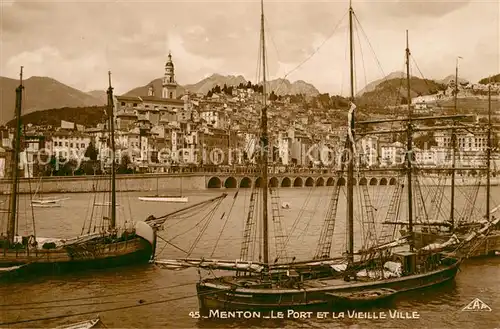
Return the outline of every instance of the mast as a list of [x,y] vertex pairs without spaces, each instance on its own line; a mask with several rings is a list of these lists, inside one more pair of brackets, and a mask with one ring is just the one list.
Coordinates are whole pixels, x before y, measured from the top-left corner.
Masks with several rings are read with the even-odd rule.
[[19,173],[18,174],[21,132],[21,120],[22,100],[23,88],[24,90],[23,81],[23,66],[20,67],[20,83],[16,90],[16,103],[15,107],[16,127],[14,138],[14,157],[11,165],[12,179],[9,220],[7,230],[7,237],[10,244],[13,245],[16,232],[17,208],[17,200]]
[[261,33],[262,55],[263,83],[263,107],[261,113],[261,133],[262,179],[263,199],[262,197],[263,205],[262,209],[263,223],[263,258],[264,264],[269,264],[269,252],[268,229],[268,168],[267,170],[268,162],[268,145],[267,122],[267,108],[266,85],[266,50],[265,46],[264,11],[263,0],[261,0]]
[[486,220],[490,221],[490,187],[491,181],[490,183],[491,159],[491,149],[492,145],[491,136],[491,80],[490,82],[488,92],[488,102],[489,100],[488,109],[488,115],[487,150],[487,160],[486,158],[487,166],[487,175],[486,196]]
[[[456,158],[456,136],[455,131],[453,128],[451,131],[452,153],[452,161],[451,184],[451,202],[450,217],[451,231],[454,227],[454,219],[455,197],[455,178],[456,172],[455,174],[456,161],[455,156]],[[456,61],[455,83],[454,100],[454,114],[457,114],[457,106],[458,84],[458,59],[461,57],[458,57]]]
[[412,124],[411,95],[410,72],[410,51],[409,46],[408,29],[406,32],[406,60],[407,82],[407,99],[408,111],[407,134],[407,150],[406,154],[407,166],[407,178],[408,200],[408,228],[410,236],[410,250],[413,250],[413,212],[412,205],[413,207],[412,186]]
[[113,230],[116,226],[116,194],[115,161],[115,150],[114,127],[114,114],[113,93],[113,89],[111,85],[111,73],[109,70],[108,75],[109,83],[109,87],[107,91],[108,97],[108,103],[109,125],[110,134],[111,154],[111,161],[112,159],[111,168],[111,220],[110,225]]
[[[349,156],[348,162],[347,183],[347,235],[348,237],[347,246],[348,266],[352,264],[354,260],[354,206],[353,208],[354,196],[353,188],[354,182],[354,154],[353,135],[347,137],[348,156]],[[350,96],[351,106],[353,106],[354,98],[354,55],[353,32],[353,11],[352,4],[350,1],[349,10],[349,23],[350,57]],[[349,121],[350,133],[353,134],[354,130],[354,110]]]

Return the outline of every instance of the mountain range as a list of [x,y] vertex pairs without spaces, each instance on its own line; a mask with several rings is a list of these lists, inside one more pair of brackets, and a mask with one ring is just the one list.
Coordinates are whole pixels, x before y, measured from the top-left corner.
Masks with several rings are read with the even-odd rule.
[[[23,115],[36,111],[68,107],[74,108],[80,107],[103,106],[106,102],[106,90],[97,90],[86,92],[68,86],[50,77],[40,77],[34,76],[24,80],[25,89],[23,103]],[[357,95],[363,95],[364,102],[369,102],[369,98],[376,98],[376,103],[384,102],[384,99],[391,99],[395,97],[393,89],[397,83],[398,87],[401,83],[400,79],[404,77],[404,72],[393,72],[384,78],[370,83]],[[236,86],[249,83],[243,76],[213,74],[194,84],[189,84],[182,86],[178,86],[177,95],[181,95],[188,91],[194,93],[205,94],[215,86],[220,85]],[[0,125],[14,118],[15,98],[15,90],[19,84],[19,80],[4,77],[0,77]],[[276,95],[295,94],[303,94],[307,96],[315,96],[321,93],[311,84],[301,80],[291,82],[285,79],[268,80],[269,92],[274,91]],[[448,82],[455,76],[451,75],[440,81],[426,80],[418,79],[413,86],[417,88],[414,94],[427,94],[432,92],[441,85]],[[145,85],[132,89],[123,95],[138,96],[147,95],[149,86],[153,85],[157,95],[161,95],[162,79],[158,78]],[[376,96],[372,91],[376,91],[387,95]],[[500,75],[495,75],[492,80],[497,81]],[[458,79],[462,82],[467,82],[463,79]],[[486,81],[486,77],[480,81]]]
[[[243,76],[239,75],[238,76],[230,75],[226,76],[218,74],[214,74],[194,84],[189,84],[182,86],[178,86],[177,91],[177,95],[181,95],[188,91],[197,94],[207,94],[211,89],[217,85],[221,87],[225,84],[228,86],[237,86],[241,84],[247,85],[248,81]],[[277,79],[266,82],[270,93],[273,90],[277,95],[296,94],[304,94],[307,96],[315,96],[319,94],[319,92],[313,85],[300,80],[296,81],[292,83],[288,80],[284,79]],[[152,85],[157,95],[162,91],[162,78],[157,78],[143,86],[135,88],[124,94],[127,96],[138,96],[147,95],[149,87]]]

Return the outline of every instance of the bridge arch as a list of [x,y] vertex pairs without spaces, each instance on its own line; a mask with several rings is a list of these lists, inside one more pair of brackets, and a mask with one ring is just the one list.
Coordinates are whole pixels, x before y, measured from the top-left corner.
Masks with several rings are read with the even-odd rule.
[[344,186],[346,185],[346,181],[344,177],[340,177],[342,178],[339,178],[337,182],[337,186]]
[[359,185],[367,185],[367,181],[366,177],[362,177],[359,182]]
[[279,185],[278,179],[276,177],[272,177],[269,181],[269,186],[272,187],[278,187]]
[[302,187],[303,185],[303,183],[302,178],[298,177],[296,177],[293,184],[294,187]]
[[225,180],[224,185],[224,187],[227,188],[236,188],[237,186],[237,182],[235,178],[233,177],[229,177]]
[[376,178],[372,177],[374,178],[371,178],[370,183],[371,186],[376,185],[377,185],[378,182]]
[[324,183],[324,179],[323,177],[319,177],[316,181],[316,184],[314,185],[319,186],[324,186],[325,182]]
[[291,182],[290,178],[286,177],[284,177],[281,183],[281,187],[289,187],[291,186]]
[[386,183],[388,183],[386,178],[384,177],[385,178],[381,178],[380,182],[379,180],[379,185],[384,185],[384,186],[388,184]]
[[247,177],[243,177],[240,182],[239,187],[242,188],[251,188],[252,184],[252,183],[251,179]]
[[221,188],[221,180],[217,177],[212,177],[208,182],[207,187],[210,188]]
[[262,183],[261,184],[262,180],[262,179],[263,178],[259,177],[255,180],[255,185],[253,186],[257,188],[261,187]]
[[305,182],[305,186],[310,187],[314,186],[314,179],[312,177],[308,177]]
[[330,177],[327,179],[326,186],[334,186],[335,181],[334,180],[332,177]]
[[396,185],[396,178],[392,177],[391,179],[390,177],[389,184],[390,185]]

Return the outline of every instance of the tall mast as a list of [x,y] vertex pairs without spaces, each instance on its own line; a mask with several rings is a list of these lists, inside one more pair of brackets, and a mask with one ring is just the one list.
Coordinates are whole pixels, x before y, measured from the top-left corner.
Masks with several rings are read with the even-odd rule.
[[408,112],[407,135],[407,150],[406,154],[407,170],[407,178],[408,200],[408,217],[410,240],[410,249],[413,250],[414,241],[413,240],[413,212],[412,205],[413,207],[412,188],[412,124],[411,120],[412,116],[411,101],[410,66],[410,53],[408,35],[408,29],[406,32],[406,60],[407,82],[407,100]]
[[268,229],[268,151],[268,144],[267,121],[267,108],[266,85],[266,57],[264,19],[264,11],[263,0],[261,0],[261,33],[262,55],[263,83],[263,107],[261,111],[261,139],[262,173],[263,205],[262,209],[263,213],[262,215],[263,223],[263,258],[264,264],[269,264],[269,252]]
[[489,100],[488,109],[488,130],[487,135],[488,133],[487,140],[487,160],[486,158],[487,166],[487,175],[486,196],[486,220],[490,221],[490,187],[491,163],[490,165],[491,159],[491,149],[492,145],[491,136],[491,81],[488,90],[488,102]]
[[[456,160],[456,136],[455,131],[453,128],[451,131],[452,153],[452,161],[451,184],[451,201],[450,218],[451,228],[453,231],[454,225],[454,219],[455,197],[455,178],[456,172],[455,174]],[[454,115],[458,114],[457,113],[457,108],[458,86],[458,59],[461,57],[457,57],[456,64],[455,80],[454,103]]]
[[107,91],[108,99],[108,104],[109,126],[110,133],[111,155],[111,161],[112,159],[111,168],[111,221],[110,225],[112,229],[116,227],[116,196],[115,159],[115,149],[114,126],[114,112],[113,89],[111,85],[111,72],[108,72],[109,83],[109,87]]
[[[348,162],[347,183],[347,232],[348,240],[347,247],[348,265],[352,264],[354,259],[354,209],[353,205],[354,199],[353,187],[354,183],[354,148],[353,141],[351,138],[354,131],[354,110],[349,121],[350,133],[352,135],[347,137],[348,156],[349,156]],[[353,11],[352,4],[350,1],[349,12],[349,36],[350,44],[350,100],[353,107],[354,97],[354,56],[353,33]]]
[[21,120],[22,100],[23,88],[24,90],[23,81],[23,66],[20,67],[20,83],[16,90],[16,102],[15,106],[16,128],[14,136],[14,157],[11,164],[12,178],[9,221],[7,231],[7,237],[10,244],[13,244],[16,232],[17,208],[17,200],[19,173],[18,174],[21,132]]

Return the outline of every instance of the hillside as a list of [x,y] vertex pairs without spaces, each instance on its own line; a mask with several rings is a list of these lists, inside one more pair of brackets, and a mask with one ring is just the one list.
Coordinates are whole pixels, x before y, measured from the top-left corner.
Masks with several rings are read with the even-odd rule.
[[[94,106],[92,107],[58,108],[56,109],[42,110],[30,113],[22,116],[22,125],[30,124],[29,123],[40,126],[48,126],[59,127],[61,123],[61,120],[72,122],[83,125],[87,127],[93,127],[100,123],[104,122],[106,119],[105,112],[106,106]],[[8,126],[14,126],[15,124],[14,120],[12,120],[7,123]]]
[[[406,102],[407,96],[406,79],[397,78],[385,81],[381,83],[372,91],[364,93],[359,99],[359,105],[366,106],[370,106],[382,108],[386,106],[393,106],[407,103]],[[411,88],[411,98],[423,95],[427,95],[436,93],[440,90],[444,90],[445,86],[432,80],[426,80],[414,77],[412,77],[410,82]]]
[[484,78],[479,81],[480,84],[487,84],[491,82],[493,83],[497,83],[500,82],[500,74],[495,74],[497,75],[492,75],[494,76]]
[[358,92],[358,96],[360,96],[367,92],[370,92],[376,89],[377,86],[381,83],[387,80],[402,78],[406,76],[406,73],[402,72],[393,72],[381,79],[379,79],[367,84],[362,90]]
[[[447,85],[451,83],[450,82],[455,80],[455,76],[456,75],[453,74],[449,75],[445,78],[441,80],[436,80],[436,82]],[[469,82],[469,81],[463,78],[458,77],[459,84],[460,83],[461,83],[465,84]]]
[[303,94],[307,96],[316,96],[320,94],[319,92],[313,85],[301,80],[296,81],[292,83],[286,79],[276,79],[268,82],[269,91],[273,91],[277,95],[296,95]]
[[97,99],[103,104],[106,104],[107,102],[107,92],[104,90],[93,90],[86,93]]
[[[103,105],[101,100],[89,94],[63,84],[54,79],[47,77],[31,77],[24,81],[25,91],[23,101],[23,114],[25,114],[40,110],[67,107],[77,107]],[[14,117],[15,103],[15,90],[19,84],[19,80],[2,77],[0,77],[0,123],[4,123],[10,120]]]
[[230,76],[225,76],[218,74],[214,74],[209,77],[205,78],[198,82],[194,84],[189,84],[184,87],[191,92],[196,93],[207,94],[209,90],[210,90],[218,84],[221,88],[225,84],[228,86],[237,86],[241,83],[246,84],[247,80],[241,75],[237,76],[229,75]]

